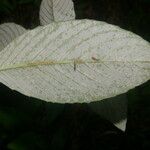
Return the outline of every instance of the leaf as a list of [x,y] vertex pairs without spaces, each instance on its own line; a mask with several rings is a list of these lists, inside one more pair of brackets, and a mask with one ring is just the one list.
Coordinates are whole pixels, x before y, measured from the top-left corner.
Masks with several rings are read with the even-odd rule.
[[14,23],[5,23],[1,25],[0,26],[0,51],[3,49],[11,42],[16,38],[24,33],[26,30],[22,27],[21,26]]
[[114,125],[120,129],[120,130],[125,131],[126,128],[127,118],[126,118],[122,120],[114,124]]
[[40,19],[41,25],[45,25],[49,24],[53,22],[59,22],[63,21],[74,20],[75,18],[74,4],[73,4],[72,0],[43,0],[41,4],[40,11]]
[[124,93],[133,88],[149,80],[150,78],[150,44],[137,35],[114,26],[103,22],[88,20],[76,20],[65,22],[53,23],[47,26],[39,27],[35,30],[29,31],[18,38],[8,45],[4,50],[0,52],[0,82],[14,90],[16,90],[26,95],[44,100],[49,102],[68,103],[79,103],[96,101],[115,96],[119,94]]

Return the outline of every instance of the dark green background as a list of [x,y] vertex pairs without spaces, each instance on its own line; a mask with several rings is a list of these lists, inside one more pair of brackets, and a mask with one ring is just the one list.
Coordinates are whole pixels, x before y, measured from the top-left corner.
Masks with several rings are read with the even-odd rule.
[[[150,81],[132,90],[127,93],[128,102],[128,118],[127,129],[125,133],[122,132],[116,128],[109,122],[105,120],[91,110],[88,105],[84,104],[63,105],[48,103],[27,97],[9,89],[0,83],[0,150],[84,150],[114,150],[127,149],[138,150],[150,149]],[[123,28],[131,31],[141,36],[150,42],[150,0],[75,0],[75,8],[78,19],[88,18],[98,20],[105,21],[112,24],[118,25]],[[39,8],[41,0],[0,0],[0,23],[9,22],[15,22],[27,28],[34,28],[39,25]]]

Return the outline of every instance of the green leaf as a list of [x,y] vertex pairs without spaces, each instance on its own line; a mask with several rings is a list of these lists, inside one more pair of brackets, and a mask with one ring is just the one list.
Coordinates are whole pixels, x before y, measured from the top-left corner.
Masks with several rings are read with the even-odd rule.
[[14,6],[7,0],[1,0],[0,3],[0,11],[3,12],[9,13],[12,9],[13,11]]
[[47,150],[49,145],[48,143],[49,142],[45,140],[44,137],[41,136],[35,133],[30,132],[32,133],[27,133],[22,135],[10,143],[8,144],[7,148],[10,150],[36,150],[34,149],[43,150]]

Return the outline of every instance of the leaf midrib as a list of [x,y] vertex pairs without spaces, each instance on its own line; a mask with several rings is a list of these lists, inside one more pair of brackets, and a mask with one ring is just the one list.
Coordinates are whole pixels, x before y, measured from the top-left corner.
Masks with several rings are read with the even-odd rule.
[[33,68],[39,66],[46,65],[44,66],[53,65],[72,64],[74,65],[85,64],[101,63],[102,64],[107,62],[112,63],[118,63],[116,62],[121,63],[150,63],[150,61],[136,61],[138,60],[132,61],[110,61],[112,60],[108,61],[96,60],[77,60],[79,59],[75,60],[54,61],[50,60],[52,61],[43,61],[29,62],[25,62],[18,64],[7,65],[0,68],[0,72],[3,71],[15,69],[24,68]]

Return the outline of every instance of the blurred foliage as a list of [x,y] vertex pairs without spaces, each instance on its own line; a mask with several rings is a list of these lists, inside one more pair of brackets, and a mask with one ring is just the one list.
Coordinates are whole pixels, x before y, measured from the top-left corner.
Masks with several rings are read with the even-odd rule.
[[38,5],[40,2],[40,0],[0,0],[0,12],[10,13],[11,12],[15,9],[17,9],[15,8],[19,5],[28,4],[30,3],[34,5]]
[[[132,90],[127,93],[128,97],[129,105],[127,129],[125,133],[123,133],[116,128],[109,122],[90,110],[86,104],[79,104],[65,105],[48,103],[32,98],[24,96],[23,95],[9,89],[0,83],[0,150],[84,150],[99,150],[97,149],[106,150],[114,150],[127,149],[146,150],[150,149],[150,81]],[[109,23],[115,24],[132,31],[140,35],[145,39],[150,41],[150,32],[149,28],[150,20],[150,0],[74,0],[77,17],[79,19],[87,18],[105,21]],[[22,25],[27,28],[33,28],[39,25],[39,7],[42,0],[0,0],[0,23],[7,22],[15,22]]]

